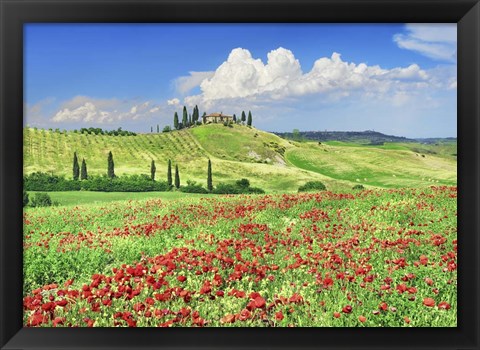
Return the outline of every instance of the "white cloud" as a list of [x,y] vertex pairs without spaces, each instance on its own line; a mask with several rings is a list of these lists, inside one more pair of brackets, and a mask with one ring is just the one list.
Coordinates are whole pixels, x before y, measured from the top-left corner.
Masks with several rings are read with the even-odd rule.
[[406,27],[407,34],[397,34],[392,38],[400,48],[414,51],[433,59],[450,62],[456,62],[457,56],[457,24],[407,24]]
[[289,99],[295,99],[308,95],[318,95],[319,99],[328,100],[338,100],[355,94],[369,98],[390,99],[397,104],[408,101],[408,96],[421,89],[425,90],[430,87],[439,88],[446,88],[452,85],[452,76],[456,81],[456,73],[452,71],[444,72],[441,79],[434,75],[435,71],[427,71],[420,68],[417,64],[389,69],[385,69],[378,66],[369,66],[364,63],[350,63],[342,60],[340,54],[334,52],[331,57],[324,57],[317,59],[309,72],[303,73],[299,62],[295,57],[292,51],[281,47],[268,53],[268,59],[266,65],[259,59],[255,59],[248,50],[241,48],[232,49],[226,61],[219,66],[212,77],[203,81],[200,86],[201,94],[185,97],[185,103],[190,106],[197,104],[207,109],[217,109],[223,105],[230,103],[241,105],[241,100],[248,99],[249,104],[254,103],[262,103],[276,100],[284,102]]
[[150,101],[141,102],[135,101],[112,99],[97,99],[84,96],[77,96],[61,104],[60,109],[52,116],[51,121],[59,123],[80,122],[94,124],[106,124],[123,121],[147,119],[151,113],[158,111],[161,108],[157,106],[150,107]]
[[187,93],[194,88],[200,85],[204,80],[209,78],[213,76],[214,72],[208,71],[204,72],[200,72],[190,71],[188,76],[184,76],[177,78],[174,82],[176,90],[183,95]]
[[169,105],[173,105],[174,106],[179,104],[180,102],[181,101],[177,98],[172,98],[174,99],[167,100],[167,104]]

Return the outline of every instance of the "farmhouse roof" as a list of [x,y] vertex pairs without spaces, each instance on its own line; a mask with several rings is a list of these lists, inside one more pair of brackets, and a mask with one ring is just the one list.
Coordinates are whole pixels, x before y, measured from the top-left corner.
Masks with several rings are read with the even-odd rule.
[[212,113],[205,116],[206,117],[231,117],[233,116],[223,114],[221,113]]

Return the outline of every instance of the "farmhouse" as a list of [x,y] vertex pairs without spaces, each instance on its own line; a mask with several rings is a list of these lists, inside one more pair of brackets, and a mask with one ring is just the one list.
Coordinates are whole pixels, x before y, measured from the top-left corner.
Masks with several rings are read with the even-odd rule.
[[206,115],[203,116],[203,123],[205,124],[212,123],[216,123],[233,122],[233,116],[225,115],[221,113],[213,113]]

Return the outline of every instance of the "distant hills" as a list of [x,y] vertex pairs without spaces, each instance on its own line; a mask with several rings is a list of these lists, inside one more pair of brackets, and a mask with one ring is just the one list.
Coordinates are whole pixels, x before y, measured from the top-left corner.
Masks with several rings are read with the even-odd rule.
[[329,141],[354,142],[375,145],[380,145],[386,142],[417,142],[429,144],[440,142],[456,141],[456,138],[428,138],[414,139],[401,136],[388,135],[375,131],[367,130],[365,131],[310,131],[288,132],[271,132],[281,137],[294,140],[307,140],[324,142]]

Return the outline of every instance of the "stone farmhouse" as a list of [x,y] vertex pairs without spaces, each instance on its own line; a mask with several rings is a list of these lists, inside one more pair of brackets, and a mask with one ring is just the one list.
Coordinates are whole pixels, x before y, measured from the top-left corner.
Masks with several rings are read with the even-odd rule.
[[213,113],[203,116],[203,123],[206,124],[212,123],[216,123],[233,122],[233,116],[225,115],[221,113]]

